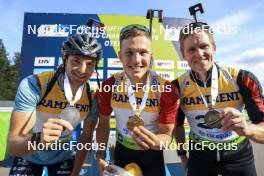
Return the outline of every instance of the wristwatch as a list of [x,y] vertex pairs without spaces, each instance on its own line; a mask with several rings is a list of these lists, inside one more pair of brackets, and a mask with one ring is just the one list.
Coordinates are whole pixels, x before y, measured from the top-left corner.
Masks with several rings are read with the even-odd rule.
[[102,150],[97,150],[96,153],[96,159],[99,157],[97,156],[101,156],[102,159],[105,159],[106,157],[106,151]]
[[33,133],[30,140],[32,144],[33,143],[36,143],[37,146],[40,142],[41,136],[41,132],[36,132],[38,133]]
[[188,154],[187,153],[187,151],[185,150],[177,150],[177,155],[180,156]]

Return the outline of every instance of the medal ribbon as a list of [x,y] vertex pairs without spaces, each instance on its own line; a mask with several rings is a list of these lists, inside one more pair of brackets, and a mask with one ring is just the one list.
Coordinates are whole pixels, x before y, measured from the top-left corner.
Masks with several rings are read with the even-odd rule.
[[213,110],[213,106],[215,105],[218,94],[218,74],[216,65],[214,63],[212,71],[211,86],[211,105],[208,105],[208,104],[205,98],[204,97],[204,96],[196,82],[195,80],[195,82],[198,89],[204,102],[204,103],[209,110]]
[[66,72],[65,71],[64,84],[64,90],[66,98],[70,104],[70,106],[74,106],[74,105],[81,97],[84,86],[84,84],[81,85],[78,89],[74,98],[73,100],[73,95],[71,87],[69,80],[69,79]]
[[[127,88],[128,92],[129,102],[132,108],[135,113],[135,115],[139,116],[141,112],[145,107],[146,106],[146,102],[149,92],[146,91],[143,96],[142,101],[138,109],[137,110],[137,105],[136,101],[135,92],[132,87],[131,82],[127,75],[125,73],[125,75],[127,82]],[[148,87],[149,89],[150,83],[149,77],[150,73],[149,74],[147,78],[147,82],[146,84]]]
[[211,100],[212,104],[212,107],[215,105],[218,94],[218,74],[216,64],[215,65],[214,63],[212,72],[211,85],[211,92],[212,102]]

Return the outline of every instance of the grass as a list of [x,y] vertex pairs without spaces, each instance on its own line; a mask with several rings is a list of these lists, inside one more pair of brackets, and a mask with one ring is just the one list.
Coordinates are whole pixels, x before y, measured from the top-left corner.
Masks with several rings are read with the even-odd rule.
[[6,150],[7,138],[9,127],[10,122],[10,118],[11,112],[0,112],[0,160],[4,160],[7,155]]

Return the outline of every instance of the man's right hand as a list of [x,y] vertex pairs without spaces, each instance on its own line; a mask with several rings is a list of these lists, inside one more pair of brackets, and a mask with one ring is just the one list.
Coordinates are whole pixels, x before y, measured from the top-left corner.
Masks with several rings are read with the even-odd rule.
[[73,129],[73,127],[69,122],[62,119],[58,119],[50,118],[48,121],[43,124],[43,126],[41,134],[41,138],[40,142],[45,144],[50,143],[52,143],[58,140],[59,140],[59,138],[62,134],[65,129],[69,129],[67,130],[72,131]]
[[104,172],[105,168],[109,165],[108,164],[105,159],[100,158],[102,157],[97,157],[98,166],[100,171],[100,176],[104,176]]
[[180,158],[182,162],[184,168],[187,173],[188,165],[188,159],[186,155],[180,155]]

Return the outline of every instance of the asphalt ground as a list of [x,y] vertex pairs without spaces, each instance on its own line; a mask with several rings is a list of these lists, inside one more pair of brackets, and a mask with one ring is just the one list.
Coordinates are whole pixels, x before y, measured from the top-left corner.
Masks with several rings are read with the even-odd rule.
[[[258,176],[264,176],[264,146],[263,144],[259,144],[253,143],[254,154],[255,158],[255,162]],[[168,164],[173,165],[177,165],[181,166],[180,161],[175,151],[167,151],[165,152],[164,153],[165,160]],[[10,161],[0,161],[0,176],[7,176],[9,172],[9,168],[8,164],[10,164]],[[184,174],[178,174],[175,176],[184,176]],[[172,167],[174,168],[181,169],[180,167]],[[183,173],[181,172],[173,172],[176,173]]]

